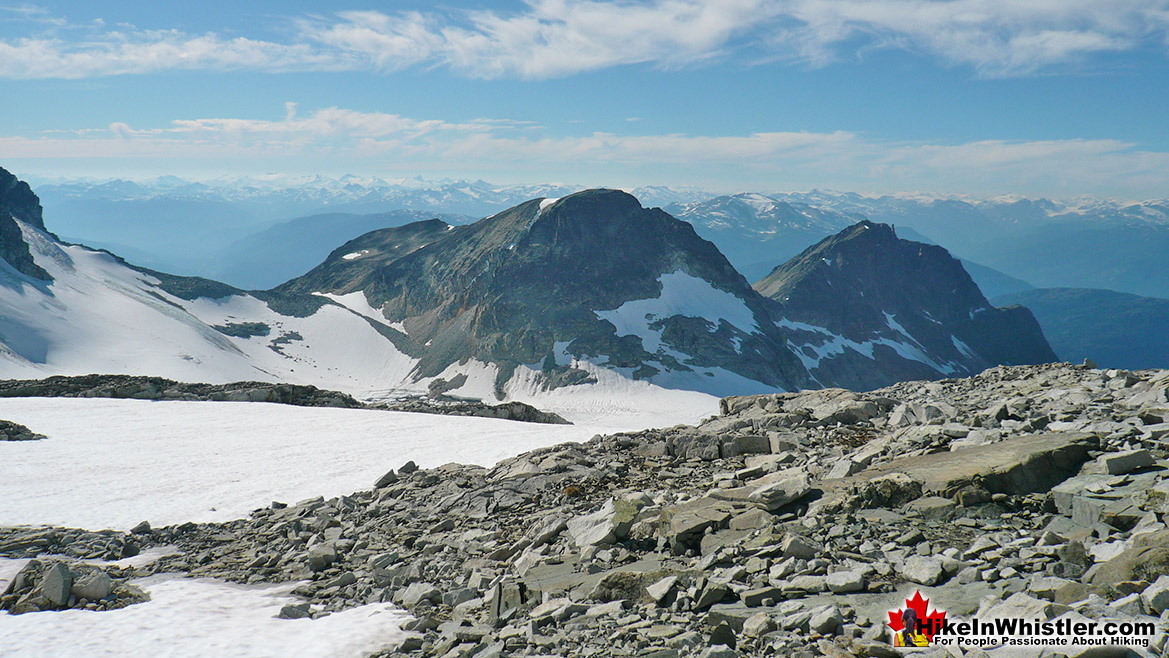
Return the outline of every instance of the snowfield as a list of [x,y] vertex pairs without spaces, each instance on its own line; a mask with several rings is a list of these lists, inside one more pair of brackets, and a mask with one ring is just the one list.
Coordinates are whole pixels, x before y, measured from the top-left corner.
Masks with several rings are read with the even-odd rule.
[[50,656],[193,658],[224,656],[255,658],[361,658],[383,648],[404,635],[399,625],[410,616],[387,603],[365,605],[316,619],[285,620],[276,617],[283,605],[301,602],[288,594],[297,583],[287,583],[276,586],[242,586],[215,580],[159,576],[133,582],[150,594],[152,600],[114,611],[101,612],[73,610],[12,615],[0,614],[0,650],[6,658],[42,658]]
[[411,460],[425,468],[455,462],[492,466],[500,460],[534,448],[570,441],[586,441],[603,429],[587,425],[545,425],[492,419],[366,410],[297,407],[268,403],[187,402],[54,398],[0,399],[0,417],[26,425],[49,438],[28,442],[0,442],[0,525],[49,524],[90,529],[128,529],[144,519],[157,526],[191,521],[204,522],[237,519],[275,500],[290,503],[320,495],[332,497],[370,488],[380,475]]

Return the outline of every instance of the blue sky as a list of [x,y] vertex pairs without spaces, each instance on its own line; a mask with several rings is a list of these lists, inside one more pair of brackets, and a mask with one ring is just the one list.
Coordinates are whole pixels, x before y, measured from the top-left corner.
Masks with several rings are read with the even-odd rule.
[[1169,197],[1169,0],[719,0],[467,2],[392,2],[347,4],[301,1],[244,3],[76,2],[6,5],[0,2],[0,166],[32,176],[210,176],[272,172],[473,178],[502,182],[565,182],[608,186],[695,185],[718,191],[829,188],[860,191],[1150,198]]

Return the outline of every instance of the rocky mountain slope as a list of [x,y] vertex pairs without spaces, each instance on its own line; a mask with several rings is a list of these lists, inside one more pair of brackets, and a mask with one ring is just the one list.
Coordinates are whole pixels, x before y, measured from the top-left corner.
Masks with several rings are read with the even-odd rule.
[[[279,613],[285,618],[318,617],[374,601],[394,601],[412,612],[411,637],[381,655],[765,656],[769,655],[894,656],[889,621],[918,592],[951,621],[999,617],[1154,624],[1150,636],[1129,635],[1114,655],[1161,656],[1167,636],[1157,621],[1169,607],[1168,477],[1169,371],[1120,371],[1056,364],[994,368],[972,378],[903,383],[866,394],[835,390],[725,398],[721,414],[700,424],[602,437],[533,451],[488,468],[452,464],[424,471],[408,463],[379,478],[375,488],[336,498],[273,504],[240,521],[97,533],[61,528],[0,529],[0,556],[37,558],[0,598],[0,607],[15,611],[101,605],[45,581],[46,570],[83,575],[82,558],[126,556],[153,546],[176,546],[178,552],[147,565],[108,571],[113,589],[155,572],[218,577],[242,583],[301,581],[293,592],[303,600]],[[1087,658],[1097,648],[1060,646],[1060,654]],[[981,648],[993,657],[1019,655],[1015,646]]]
[[44,231],[42,209],[37,198],[26,183],[17,179],[6,170],[0,169],[0,258],[18,273],[37,280],[46,280],[51,277],[43,268],[36,264],[21,233],[20,222],[26,222],[35,229]]
[[691,390],[724,391],[734,387],[791,389],[811,384],[806,372],[784,344],[761,299],[714,246],[698,237],[691,226],[657,209],[644,209],[633,196],[614,190],[590,190],[559,199],[534,200],[467,226],[451,227],[431,222],[373,233],[346,244],[314,270],[277,288],[284,293],[364,294],[370,305],[401,327],[418,349],[420,377],[451,377],[451,367],[473,360],[492,366],[498,392],[522,366],[560,384],[590,379],[589,367],[604,366],[650,382]]
[[814,245],[754,284],[757,291],[780,304],[777,323],[791,333],[791,345],[817,380],[851,388],[873,388],[891,381],[974,374],[997,363],[1022,364],[1056,361],[1034,317],[1024,307],[995,308],[984,297],[960,263],[940,247],[899,239],[891,226],[864,221]]
[[1107,290],[1071,288],[1030,289],[992,299],[996,305],[1020,304],[1033,312],[1056,353],[1063,360],[1074,362],[1090,359],[1105,367],[1140,368],[1169,368],[1169,300],[1146,297]]

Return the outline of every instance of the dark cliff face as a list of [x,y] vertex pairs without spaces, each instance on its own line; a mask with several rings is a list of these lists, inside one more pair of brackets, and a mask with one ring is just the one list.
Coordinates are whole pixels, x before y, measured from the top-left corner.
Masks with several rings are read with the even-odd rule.
[[47,280],[51,277],[35,263],[16,219],[24,222],[39,230],[45,231],[40,202],[27,183],[19,180],[9,172],[0,167],[0,257],[19,272],[36,279]]
[[46,230],[43,222],[42,209],[38,198],[27,183],[18,179],[12,174],[0,167],[0,208],[9,214],[41,230]]
[[1022,307],[999,309],[992,307],[957,260],[941,247],[899,239],[891,226],[863,221],[816,244],[754,284],[757,291],[778,303],[778,315],[790,325],[797,323],[823,328],[824,332],[797,331],[793,342],[812,346],[805,354],[814,354],[830,334],[841,338],[836,342],[855,345],[836,358],[824,360],[812,371],[822,382],[826,378],[839,385],[869,388],[902,379],[971,374],[997,364],[1032,364],[1057,360],[1032,314]]
[[[554,201],[533,200],[467,226],[450,227],[422,223],[372,233],[346,244],[317,269],[279,289],[344,293],[360,290],[392,320],[402,320],[422,360],[418,372],[428,377],[469,358],[501,365],[505,375],[517,364],[539,364],[546,373],[573,380],[567,361],[576,356],[599,359],[609,366],[630,369],[634,377],[651,378],[664,372],[695,372],[702,368],[720,368],[771,386],[789,388],[811,384],[798,360],[783,346],[767,319],[766,304],[712,244],[698,237],[691,226],[657,209],[644,209],[633,196],[614,190],[589,190]],[[650,324],[661,336],[663,345],[649,344],[637,335],[624,334],[599,315],[633,301],[656,299],[663,295],[664,277],[706,281],[713,296],[730,295],[745,307],[760,331],[685,314],[656,316]]]

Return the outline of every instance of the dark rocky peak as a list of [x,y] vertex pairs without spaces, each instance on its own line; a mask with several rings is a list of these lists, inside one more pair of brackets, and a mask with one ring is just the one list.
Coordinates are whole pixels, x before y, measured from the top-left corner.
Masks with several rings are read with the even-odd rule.
[[[371,305],[382,310],[388,320],[402,323],[409,338],[397,337],[401,348],[419,358],[418,377],[435,376],[451,365],[472,359],[500,366],[498,385],[519,365],[541,364],[545,373],[561,372],[573,357],[593,357],[613,367],[630,368],[638,378],[651,378],[666,371],[680,371],[697,378],[701,369],[721,368],[773,386],[793,387],[808,381],[794,357],[774,339],[767,301],[760,297],[711,242],[699,238],[692,226],[656,208],[646,209],[630,194],[598,188],[555,199],[534,199],[469,225],[429,232],[417,224],[408,229],[421,235],[415,248],[385,249],[386,241],[401,241],[399,230],[378,231],[348,243],[312,272],[281,287],[285,291],[340,293],[363,291]],[[645,313],[637,317],[634,328],[605,319],[607,313],[640,299],[660,310],[645,328]],[[740,326],[703,316],[718,314],[719,302],[739,307]],[[679,285],[693,289],[694,304],[678,301]]]
[[43,221],[43,212],[39,199],[27,183],[18,179],[7,170],[0,168],[0,212],[4,212],[41,230],[46,230]]
[[[777,302],[778,323],[795,333],[791,341],[818,379],[853,388],[871,388],[891,381],[971,374],[996,364],[1032,364],[1057,360],[1030,311],[1019,306],[1000,310],[990,304],[958,260],[941,247],[898,238],[892,226],[863,221],[817,243],[755,284],[755,290]],[[842,354],[833,345],[846,345]]]
[[971,312],[991,306],[959,262],[942,247],[900,239],[892,226],[865,220],[817,243],[754,285],[760,293],[781,303],[786,310],[815,318],[818,324],[831,325],[850,334],[863,334],[873,323],[885,326],[884,313],[926,315],[939,322],[969,317]]
[[28,245],[16,220],[22,221],[40,230],[45,231],[40,202],[27,183],[18,179],[8,171],[0,167],[0,257],[20,273],[36,279],[47,280],[51,278],[45,270],[35,263]]

